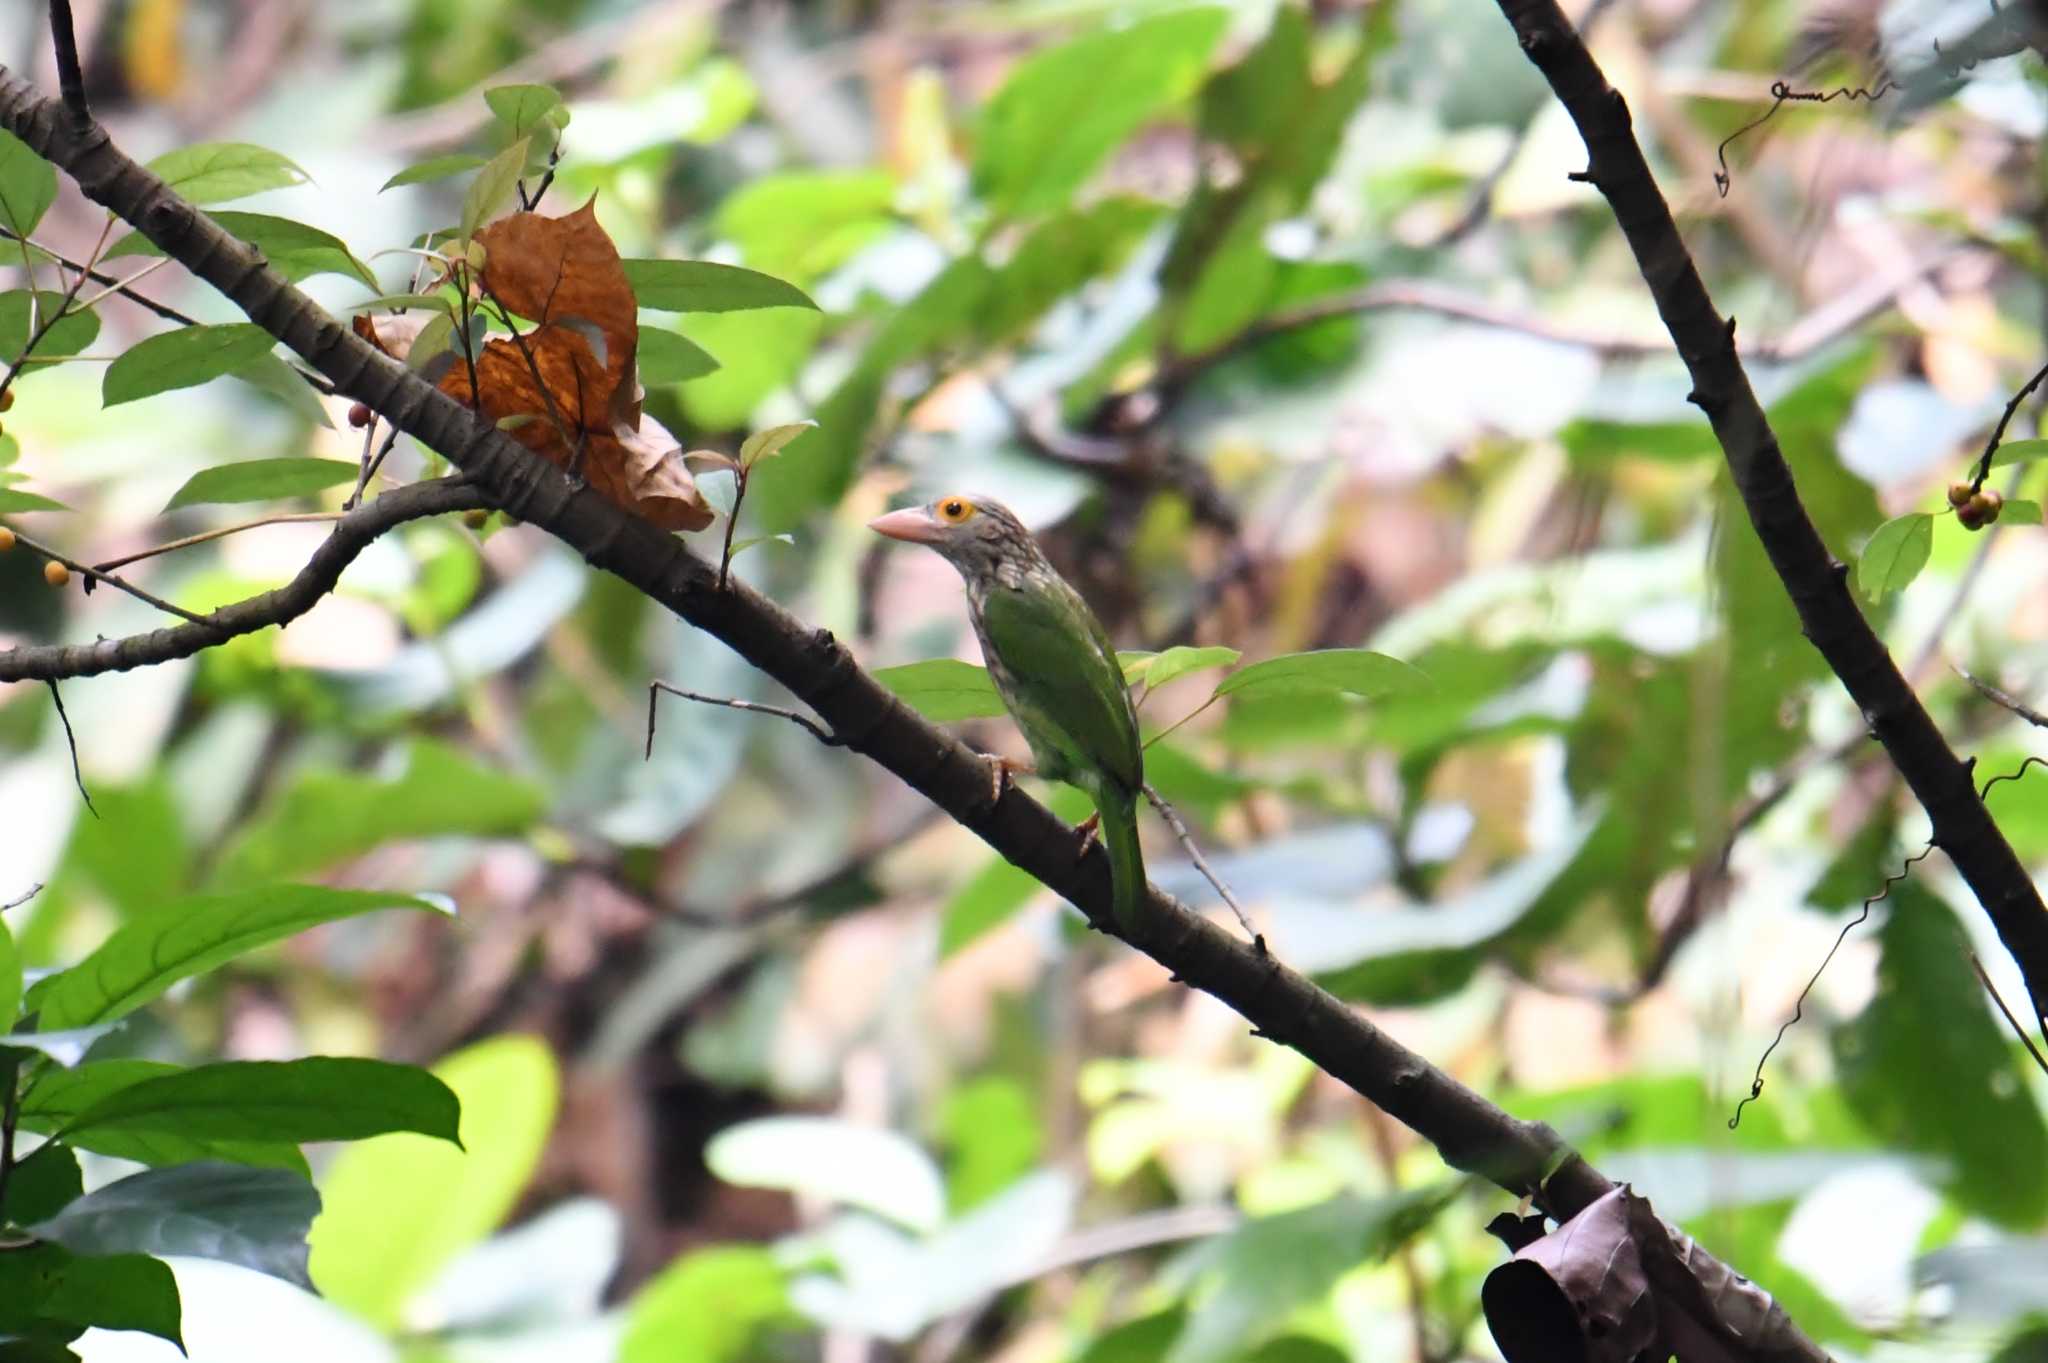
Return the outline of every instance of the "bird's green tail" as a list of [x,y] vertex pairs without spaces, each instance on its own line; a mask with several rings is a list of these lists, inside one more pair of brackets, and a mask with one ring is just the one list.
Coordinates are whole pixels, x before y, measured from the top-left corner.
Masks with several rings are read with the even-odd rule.
[[1135,795],[1107,794],[1096,801],[1101,815],[1099,832],[1110,862],[1113,888],[1113,915],[1120,929],[1127,936],[1135,934],[1149,890],[1137,828]]

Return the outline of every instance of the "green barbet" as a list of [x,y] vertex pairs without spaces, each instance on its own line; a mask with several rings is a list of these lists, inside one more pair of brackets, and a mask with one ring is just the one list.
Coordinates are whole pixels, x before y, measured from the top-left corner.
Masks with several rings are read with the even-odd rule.
[[[1120,665],[1104,628],[1077,591],[1058,575],[1021,522],[1006,507],[985,499],[950,494],[923,506],[891,512],[869,523],[884,536],[930,546],[955,566],[965,580],[972,623],[980,641],[991,681],[1030,747],[1038,775],[1077,786],[1092,798],[1111,868],[1114,918],[1126,935],[1137,925],[1148,890],[1136,825],[1137,803],[1143,789],[1143,761],[1137,721]],[[997,760],[997,790],[1010,765]]]

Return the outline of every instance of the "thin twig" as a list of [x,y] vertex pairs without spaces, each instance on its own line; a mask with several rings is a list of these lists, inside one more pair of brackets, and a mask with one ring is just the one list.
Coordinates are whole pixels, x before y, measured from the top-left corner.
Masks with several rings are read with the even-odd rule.
[[[38,295],[31,277],[28,293],[30,314],[33,324],[20,353],[8,366],[4,375],[0,375],[0,400],[4,400],[9,389],[37,347],[71,311],[86,281],[86,275],[82,270],[73,279],[48,317],[38,318]],[[108,238],[114,218],[110,215],[104,224],[88,261],[96,261]]]
[[14,899],[0,905],[0,912],[8,911],[26,904],[45,888],[42,882],[38,882]]
[[116,575],[104,572],[63,554],[52,547],[17,530],[15,536],[19,543],[82,576],[87,582],[102,582],[166,613],[178,616],[190,623],[204,627],[211,623],[208,619],[153,594]]
[[728,589],[730,564],[733,558],[733,547],[736,528],[746,492],[749,471],[744,464],[735,461],[733,466],[734,488],[734,501],[726,517],[717,578],[717,588],[722,592]]
[[1148,783],[1141,783],[1141,789],[1155,809],[1169,825],[1194,866],[1219,894],[1230,908],[1256,950],[1263,955],[1268,953],[1263,935],[1254,928],[1246,913],[1228,886],[1209,864],[1176,810]]
[[67,268],[93,282],[116,289],[121,295],[165,320],[183,326],[201,325],[196,319],[176,309],[129,290],[119,278],[82,264],[30,241],[0,225],[0,240],[13,241],[46,255],[59,266]]
[[374,456],[370,456],[370,444],[374,435],[375,419],[365,429],[364,448],[356,486],[351,495],[344,503],[344,511],[351,511],[360,505],[366,489],[392,451],[401,433],[396,426],[391,427],[383,443]]
[[786,708],[727,697],[718,697],[697,693],[657,680],[649,684],[648,714],[645,755],[650,760],[654,741],[659,692],[665,692],[694,702],[742,711],[766,714],[783,718],[802,726],[824,745],[831,747],[845,746],[845,741],[824,728],[808,717]]
[[1994,986],[1977,954],[1973,950],[1968,955],[1984,989],[2037,1066],[2048,1075],[2048,1062],[2037,1048],[2023,1026],[2007,1006]]
[[75,783],[87,808],[98,818],[98,812],[91,799],[82,774],[75,736],[62,700],[58,680],[51,678],[46,682],[67,741]]
[[2048,716],[2018,700],[2002,690],[1984,681],[1959,666],[1950,664],[1954,671],[1988,700],[2010,711],[2030,724],[2039,727],[2048,728]]
[[2048,364],[2038,370],[2009,399],[1979,458],[1971,483],[1972,494],[1980,490],[1989,473],[1993,458],[2013,417],[2026,398],[2048,378]]
[[93,571],[103,574],[117,568],[160,555],[268,525],[302,523],[329,523],[339,520],[342,513],[328,512],[311,512],[273,515],[189,535],[124,556],[94,565]]

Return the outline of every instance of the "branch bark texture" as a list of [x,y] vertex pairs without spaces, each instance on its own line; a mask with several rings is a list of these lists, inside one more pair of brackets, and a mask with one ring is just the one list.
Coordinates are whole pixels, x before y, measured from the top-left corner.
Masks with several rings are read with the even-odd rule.
[[1979,797],[1969,766],[1955,755],[1849,592],[1847,566],[1833,556],[1799,500],[1789,467],[1737,353],[1734,321],[1718,314],[1633,133],[1630,112],[1554,0],[1497,0],[1529,59],[1542,72],[1581,133],[1590,157],[1584,177],[1606,196],[1693,382],[1689,399],[1707,415],[1753,525],[1800,618],[1803,631],[1859,706],[1870,733],[1879,740],[1932,821],[1932,843],[1945,852],[1978,898],[2024,977],[2037,1020],[2048,1026],[2048,913],[2026,870]]
[[[689,622],[721,639],[808,704],[842,743],[891,771],[1012,862],[1075,905],[1101,930],[1113,931],[1109,870],[1099,846],[1080,856],[1076,834],[1042,805],[1012,786],[994,799],[982,758],[914,713],[870,677],[828,631],[811,629],[737,579],[721,591],[715,570],[677,539],[578,486],[508,436],[361,340],[264,263],[261,257],[112,146],[98,126],[73,127],[60,106],[0,67],[0,125],[73,176],[87,196],[124,219],[226,296],[348,395],[450,458],[493,504],[551,533]],[[1187,984],[1213,994],[1249,1020],[1263,1037],[1292,1047],[1437,1146],[1447,1162],[1534,1200],[1562,1221],[1614,1187],[1545,1125],[1517,1119],[1399,1044],[1326,991],[1154,889],[1141,930],[1127,939]],[[1812,1360],[1826,1357],[1785,1322],[1776,1346],[1754,1356]]]

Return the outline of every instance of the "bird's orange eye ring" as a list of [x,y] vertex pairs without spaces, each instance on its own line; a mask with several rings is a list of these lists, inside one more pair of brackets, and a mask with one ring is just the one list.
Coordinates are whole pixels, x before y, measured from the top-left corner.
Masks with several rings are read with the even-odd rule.
[[948,524],[957,525],[963,523],[975,513],[975,506],[965,498],[955,496],[943,499],[937,503],[935,508],[939,519]]

